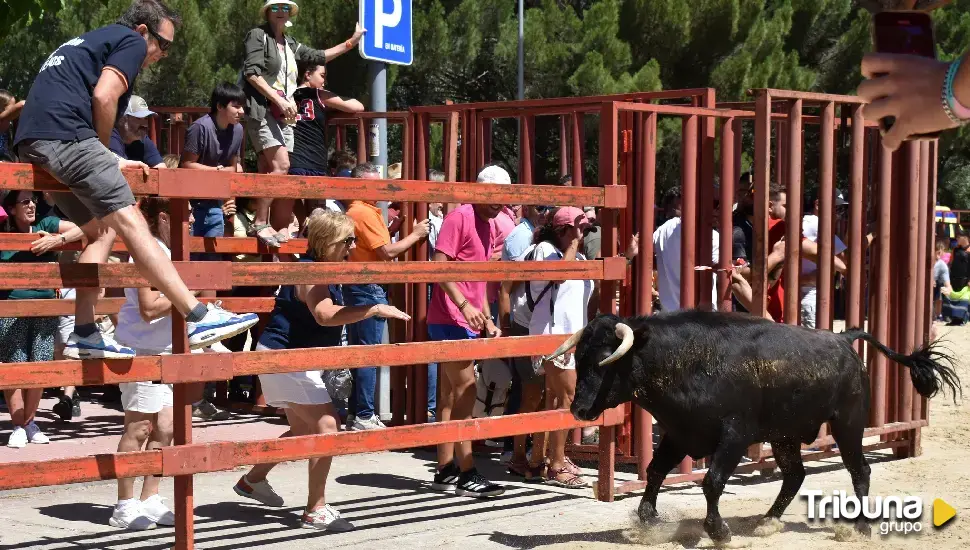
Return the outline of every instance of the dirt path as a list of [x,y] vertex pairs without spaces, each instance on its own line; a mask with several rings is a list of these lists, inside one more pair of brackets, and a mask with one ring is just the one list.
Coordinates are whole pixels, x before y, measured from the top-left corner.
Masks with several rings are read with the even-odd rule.
[[[757,475],[735,476],[721,500],[721,512],[736,534],[731,544],[743,547],[773,549],[804,549],[851,548],[866,549],[927,548],[970,548],[970,404],[953,404],[949,395],[932,399],[929,426],[922,433],[922,456],[906,460],[890,460],[887,451],[867,455],[872,468],[870,495],[915,495],[924,498],[923,532],[917,534],[883,536],[878,533],[879,525],[874,526],[872,540],[836,541],[836,531],[846,531],[840,526],[807,521],[807,500],[797,497],[783,517],[784,531],[762,539],[751,535],[753,525],[769,508],[780,488],[780,478],[774,476],[770,482]],[[667,521],[648,532],[630,527],[616,542],[670,550],[713,546],[701,528],[706,506],[700,487],[680,487],[662,491],[657,504]],[[852,491],[849,476],[837,458],[806,466],[810,472],[801,489],[821,490],[828,494],[835,490]],[[938,326],[942,338],[957,360],[957,370],[970,395],[970,329]],[[956,509],[957,517],[940,531],[932,527],[932,500],[942,498]],[[544,548],[593,549],[618,548],[615,542],[573,542]]]

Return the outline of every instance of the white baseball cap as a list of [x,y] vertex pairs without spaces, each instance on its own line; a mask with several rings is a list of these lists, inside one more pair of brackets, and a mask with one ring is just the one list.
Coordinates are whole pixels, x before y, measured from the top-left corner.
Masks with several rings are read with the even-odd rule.
[[480,183],[507,184],[511,184],[511,178],[507,171],[501,167],[496,165],[490,165],[480,171],[477,177],[477,182]]
[[147,103],[142,97],[135,95],[131,95],[125,112],[125,116],[132,116],[136,118],[146,118],[155,115],[156,113],[150,110]]

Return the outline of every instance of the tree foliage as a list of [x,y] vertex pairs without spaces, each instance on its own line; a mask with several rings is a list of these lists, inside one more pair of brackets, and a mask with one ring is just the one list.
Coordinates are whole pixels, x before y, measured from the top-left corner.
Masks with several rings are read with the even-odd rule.
[[[526,0],[525,98],[539,98],[713,86],[722,101],[747,100],[749,88],[770,87],[852,94],[861,79],[858,62],[870,46],[869,17],[862,0]],[[414,105],[515,99],[517,95],[517,0],[414,0],[415,63],[408,67],[390,67],[388,108],[403,109]],[[204,105],[216,81],[236,81],[242,60],[242,37],[257,23],[263,0],[171,0],[167,3],[184,14],[170,56],[141,75],[135,90],[156,105]],[[0,20],[5,22],[0,49],[0,86],[24,97],[39,66],[55,47],[88,29],[113,22],[131,0],[0,0]],[[317,47],[330,47],[349,38],[357,17],[357,2],[304,2],[291,33],[300,40]],[[970,129],[948,135],[941,144],[940,199],[952,207],[970,207]],[[957,0],[934,13],[940,59],[952,59],[970,47],[970,0]],[[338,93],[367,100],[367,63],[351,52],[328,66],[328,86]],[[539,117],[536,129],[539,179],[556,177],[558,171],[559,125],[554,119]],[[678,182],[679,123],[669,121],[661,124],[658,183],[663,187]],[[493,143],[496,158],[517,169],[515,121],[496,121]],[[811,159],[806,159],[806,183],[812,185]],[[589,171],[595,172],[595,149],[589,149]],[[595,119],[588,117],[587,135],[595,136]],[[431,139],[440,140],[440,131],[434,131]]]

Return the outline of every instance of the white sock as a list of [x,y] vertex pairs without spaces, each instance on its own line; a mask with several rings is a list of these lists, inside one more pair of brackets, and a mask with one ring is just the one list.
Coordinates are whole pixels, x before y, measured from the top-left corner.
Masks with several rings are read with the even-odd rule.
[[122,508],[130,504],[141,502],[136,498],[129,498],[131,499],[119,500],[118,501],[116,505],[116,508]]

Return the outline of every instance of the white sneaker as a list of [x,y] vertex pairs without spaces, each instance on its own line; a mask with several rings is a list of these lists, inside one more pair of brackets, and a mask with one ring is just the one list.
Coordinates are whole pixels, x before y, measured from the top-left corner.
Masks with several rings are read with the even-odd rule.
[[22,448],[26,447],[28,440],[26,430],[20,426],[15,426],[8,440],[7,447],[14,448]]
[[304,512],[302,519],[302,528],[324,530],[338,533],[351,531],[355,528],[350,522],[340,516],[339,512],[327,504],[322,508],[309,512]]
[[175,526],[175,516],[173,512],[163,501],[164,500],[160,495],[156,494],[141,502],[142,511],[143,515],[158,525],[163,526]]
[[382,422],[377,414],[374,414],[373,416],[367,419],[362,419],[358,417],[355,417],[350,429],[352,431],[362,431],[380,429],[385,429],[386,427]]
[[100,332],[96,332],[87,337],[82,337],[72,331],[65,345],[63,355],[70,359],[132,358],[136,356],[133,349],[119,344],[111,335]]
[[282,507],[284,503],[283,499],[272,487],[266,480],[259,482],[250,482],[244,474],[233,488],[238,495],[255,500],[265,505],[273,507]]
[[156,528],[156,523],[144,514],[140,500],[133,499],[116,505],[112,516],[109,520],[109,525],[113,527],[134,530],[148,530]]
[[44,434],[36,424],[32,421],[27,425],[25,430],[28,441],[33,444],[48,444],[50,441],[48,437]]
[[195,323],[187,322],[187,330],[189,342],[191,349],[203,348],[246,331],[258,323],[258,317],[255,313],[235,314],[223,309],[219,303],[209,303],[207,306],[208,312],[201,321]]

